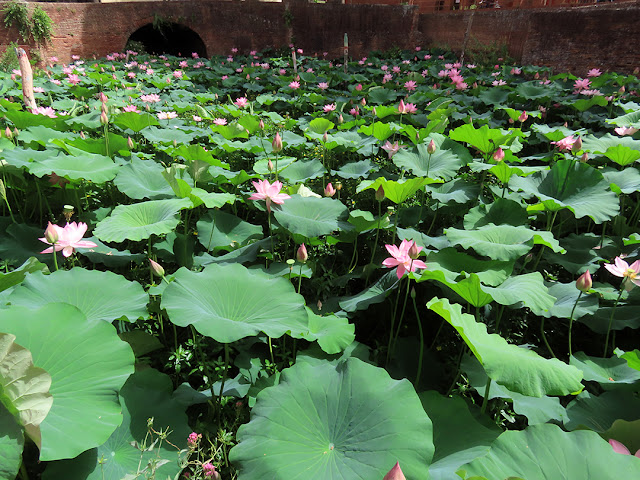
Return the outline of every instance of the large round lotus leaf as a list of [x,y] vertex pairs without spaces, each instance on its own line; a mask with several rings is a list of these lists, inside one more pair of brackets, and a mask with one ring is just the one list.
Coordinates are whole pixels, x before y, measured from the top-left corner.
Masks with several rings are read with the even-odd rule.
[[296,293],[291,283],[282,277],[273,277],[257,270],[250,270],[239,264],[213,264],[205,267],[203,271],[196,273],[183,268],[177,271],[173,280],[162,295],[162,308],[166,308],[170,320],[175,324],[181,326],[193,325],[200,333],[223,343],[230,343],[245,337],[258,335],[261,331],[271,337],[279,337],[286,333],[294,337],[299,338],[308,331],[308,320],[304,305],[304,298]]
[[[140,469],[146,468],[149,462],[158,456],[169,461],[156,470],[156,479],[173,478],[181,469],[177,461],[177,449],[168,442],[179,448],[185,448],[190,429],[184,407],[177,399],[172,397],[173,385],[170,377],[152,369],[138,371],[130,377],[120,391],[120,401],[123,413],[123,421],[104,444],[88,451],[71,460],[62,460],[49,464],[43,476],[43,480],[57,480],[63,478],[67,480],[113,480],[125,478],[127,474],[134,474]],[[166,440],[158,442],[153,450],[142,452],[131,444],[135,442],[142,447],[148,430],[147,420],[153,418],[153,428],[157,431],[170,431]],[[158,437],[155,436],[147,439],[146,448]],[[106,460],[101,466],[98,461],[102,458]]]
[[275,219],[284,227],[292,233],[302,235],[309,238],[330,234],[334,231],[350,227],[348,221],[348,208],[339,201],[329,198],[302,197],[294,194],[290,199],[286,200],[283,205],[274,210]]
[[[463,157],[457,152],[453,150],[438,148],[435,153],[429,155],[427,148],[428,144],[422,143],[417,146],[417,149],[401,149],[393,158],[393,162],[399,167],[412,172],[414,175],[427,177],[432,179],[441,178],[448,180],[452,178],[460,168],[467,163]],[[457,144],[454,144],[460,148],[464,148]]]
[[609,358],[591,357],[582,352],[576,352],[570,359],[570,364],[581,370],[583,372],[585,380],[590,381],[598,382],[604,390],[623,388],[637,389],[640,378],[640,372],[630,367],[624,359],[615,357]]
[[137,157],[132,157],[131,162],[120,168],[117,175],[114,180],[114,183],[119,190],[130,198],[135,199],[151,198],[152,199],[174,197],[173,191],[161,173],[165,170],[161,164],[151,160],[142,160]]
[[484,255],[496,260],[508,261],[516,259],[528,253],[534,245],[534,236],[535,232],[523,226],[514,226],[505,224],[501,225],[488,224],[475,230],[462,230],[454,228],[449,228],[444,231],[450,242],[455,245],[460,245],[466,249],[471,248],[481,255]]
[[87,153],[79,156],[65,155],[52,156],[46,159],[31,163],[28,166],[29,172],[38,177],[52,174],[53,172],[62,177],[67,177],[72,180],[83,179],[90,181],[97,184],[101,184],[113,179],[116,175],[119,167],[109,157]]
[[581,383],[582,372],[576,368],[556,359],[545,359],[533,351],[510,344],[497,334],[487,334],[486,325],[476,322],[472,315],[462,313],[460,304],[452,304],[446,299],[433,298],[426,306],[441,316],[456,329],[476,357],[480,361],[489,377],[512,391],[530,396],[539,397],[546,395],[565,395],[580,391],[583,387]]
[[202,217],[197,223],[198,241],[209,251],[224,250],[231,251],[240,246],[244,246],[251,240],[256,240],[263,237],[263,230],[261,226],[256,225],[246,222],[234,215],[218,210],[213,210]]
[[15,343],[15,335],[0,333],[0,403],[4,404],[19,420],[21,424],[37,443],[40,439],[39,426],[42,421],[47,415],[53,402],[53,398],[49,392],[51,384],[51,377],[45,370],[34,366],[31,353],[25,348]]
[[580,480],[631,479],[640,478],[640,459],[633,456],[617,454],[597,433],[589,431],[563,432],[559,427],[549,424],[530,426],[522,431],[506,431],[493,443],[488,455],[474,460],[460,469],[468,475],[481,475],[490,480],[503,480],[508,477],[515,476],[526,479],[545,480]]
[[230,458],[239,468],[239,480],[278,478],[314,480],[365,480],[381,478],[398,460],[407,478],[424,479],[428,477],[428,467],[434,452],[431,423],[409,381],[393,381],[384,369],[373,366],[355,358],[338,363],[315,360],[305,360],[284,371],[278,385],[263,390],[259,395],[249,423],[239,428],[238,435],[239,444],[230,451]]
[[0,401],[0,480],[14,480],[17,474],[22,461],[22,453],[24,442],[24,435],[22,429],[13,415],[8,411],[4,405]]
[[513,177],[510,182],[510,187],[521,190],[528,194],[536,196],[543,204],[547,210],[554,211],[566,208],[570,209],[578,219],[587,216],[592,218],[596,224],[609,220],[619,213],[619,201],[615,194],[610,190],[608,182],[599,171],[585,163],[562,160],[554,165],[551,170],[538,172],[527,177]]
[[577,398],[568,405],[563,425],[569,430],[582,429],[586,427],[591,430],[602,433],[610,429],[616,420],[636,421],[640,416],[640,399],[632,392],[619,390],[605,392],[598,396],[592,395],[586,391],[582,392]]
[[87,322],[85,317],[77,308],[67,304],[57,303],[35,310],[14,306],[2,311],[0,329],[16,336],[17,342],[31,351],[35,365],[44,369],[51,375],[52,383],[50,390],[54,400],[51,410],[40,426],[42,438],[40,460],[54,460],[74,457],[86,450],[104,443],[122,421],[122,413],[118,400],[117,393],[134,369],[134,356],[128,344],[120,340],[113,326],[106,322]]
[[306,308],[309,319],[309,334],[306,340],[313,341],[317,341],[322,350],[329,354],[336,354],[341,352],[355,340],[355,325],[349,323],[348,318],[343,317],[339,317],[333,314],[324,316],[316,315],[308,307]]
[[125,240],[139,241],[148,238],[152,235],[160,235],[172,232],[177,226],[179,222],[178,212],[183,209],[192,207],[192,202],[187,198],[180,199],[156,200],[129,205],[120,205],[115,208],[110,216],[99,222],[94,231],[94,235],[104,242],[121,242]]
[[150,299],[139,283],[129,281],[116,273],[91,270],[76,267],[68,271],[60,270],[48,275],[44,275],[39,272],[29,275],[21,285],[15,288],[9,297],[10,303],[32,309],[39,308],[51,303],[67,303],[78,308],[90,322],[102,320],[109,322],[124,317],[131,321],[148,316],[146,305]]

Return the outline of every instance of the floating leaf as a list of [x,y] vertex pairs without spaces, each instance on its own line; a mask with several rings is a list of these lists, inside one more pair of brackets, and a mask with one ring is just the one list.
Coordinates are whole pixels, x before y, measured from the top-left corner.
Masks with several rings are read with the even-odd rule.
[[155,116],[147,113],[124,112],[112,118],[112,122],[116,125],[124,129],[130,129],[134,132],[137,133],[147,127],[160,125]]
[[302,197],[298,195],[294,195],[276,210],[274,207],[274,216],[281,225],[291,232],[309,238],[330,234],[336,230],[349,229],[350,225],[346,222],[348,218],[348,210],[342,202],[329,198]]
[[334,480],[360,478],[377,478],[399,460],[408,478],[427,478],[427,471],[434,449],[431,439],[431,423],[410,383],[406,380],[394,382],[385,370],[365,363],[355,357],[336,364],[325,361],[300,360],[292,367],[283,371],[279,384],[264,390],[259,394],[250,422],[240,427],[238,434],[239,443],[230,451],[230,460],[238,465],[240,480],[263,479],[273,477],[291,478],[300,476],[303,471],[305,478]]
[[242,220],[234,215],[218,210],[213,210],[202,216],[197,223],[198,240],[208,251],[223,250],[232,251],[237,247],[245,245],[252,240],[263,238],[263,231],[261,226],[251,224]]
[[164,168],[157,162],[150,160],[142,160],[137,157],[133,156],[130,162],[120,168],[117,175],[114,180],[114,183],[119,190],[130,198],[135,199],[140,199],[147,198],[154,199],[169,198],[174,197],[174,193],[162,174]]
[[533,240],[534,232],[523,226],[501,225],[488,224],[475,230],[461,230],[453,228],[446,229],[445,233],[450,242],[455,245],[459,245],[467,249],[471,248],[478,253],[489,257],[495,260],[507,261],[514,260],[526,254],[530,251],[534,244]]
[[591,357],[582,352],[577,352],[570,358],[570,364],[582,370],[585,380],[598,382],[603,389],[607,390],[626,385],[631,386],[636,384],[640,378],[640,372],[629,367],[624,359],[615,357],[609,358]]
[[339,317],[333,314],[325,316],[315,315],[308,307],[306,308],[309,319],[309,336],[306,338],[310,341],[317,341],[322,350],[329,354],[336,354],[341,352],[355,340],[355,325],[349,323],[348,319],[343,317]]
[[570,403],[566,410],[567,418],[563,423],[568,430],[574,430],[585,427],[598,433],[602,433],[608,430],[617,419],[632,421],[637,420],[640,409],[640,401],[633,392],[617,390],[605,392],[597,396],[593,395],[586,391],[582,392],[575,400]]

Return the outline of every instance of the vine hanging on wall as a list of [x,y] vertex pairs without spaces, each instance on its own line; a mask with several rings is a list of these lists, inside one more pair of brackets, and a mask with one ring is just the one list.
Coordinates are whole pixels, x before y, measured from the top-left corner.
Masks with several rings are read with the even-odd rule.
[[36,44],[41,44],[50,41],[53,33],[53,22],[47,13],[39,6],[35,7],[29,18],[29,10],[26,4],[18,1],[11,1],[4,6],[2,10],[4,14],[4,23],[7,28],[14,26],[17,28],[21,38],[27,44],[32,38]]

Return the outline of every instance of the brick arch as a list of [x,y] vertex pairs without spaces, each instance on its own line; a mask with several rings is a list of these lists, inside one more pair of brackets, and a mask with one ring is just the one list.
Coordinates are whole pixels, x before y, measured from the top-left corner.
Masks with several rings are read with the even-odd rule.
[[131,40],[139,41],[145,44],[147,52],[157,54],[164,53],[174,55],[188,56],[193,52],[198,53],[200,57],[206,57],[208,52],[207,46],[204,40],[197,30],[187,24],[175,21],[167,21],[165,35],[154,28],[152,22],[135,22],[141,25],[131,31],[126,38],[123,47]]

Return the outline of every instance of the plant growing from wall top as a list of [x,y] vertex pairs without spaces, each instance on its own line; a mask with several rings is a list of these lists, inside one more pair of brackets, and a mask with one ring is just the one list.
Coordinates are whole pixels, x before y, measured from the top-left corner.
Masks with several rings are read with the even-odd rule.
[[18,30],[23,42],[27,43],[33,38],[38,45],[50,41],[53,31],[53,24],[51,18],[41,7],[37,6],[34,10],[30,19],[27,4],[16,1],[12,1],[3,6],[4,18],[4,23],[7,28],[15,26]]

